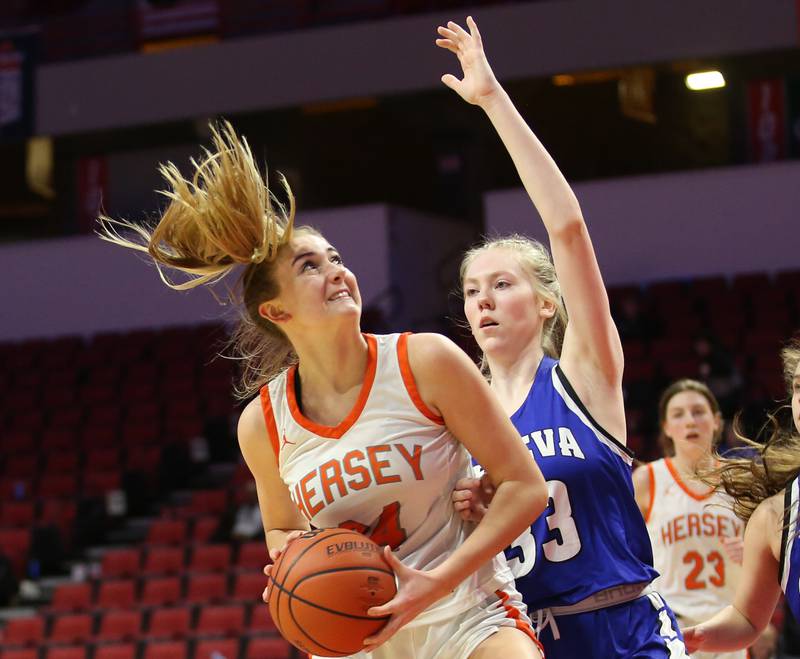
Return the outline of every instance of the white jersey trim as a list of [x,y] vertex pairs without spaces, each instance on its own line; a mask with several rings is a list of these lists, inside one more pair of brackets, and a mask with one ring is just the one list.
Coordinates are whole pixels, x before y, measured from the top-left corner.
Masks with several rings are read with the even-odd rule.
[[784,544],[784,550],[781,579],[781,589],[785,594],[790,573],[791,557],[793,546],[797,533],[798,511],[798,494],[800,490],[800,479],[796,479],[792,482],[789,500],[789,505],[786,514],[789,518],[789,523],[785,530],[786,536],[786,540]]
[[634,456],[626,447],[615,440],[609,435],[592,419],[588,416],[588,412],[582,403],[577,399],[571,386],[563,375],[559,376],[560,367],[556,365],[551,372],[551,377],[554,388],[570,410],[579,418],[584,425],[592,431],[598,440],[625,462],[628,466],[632,466]]

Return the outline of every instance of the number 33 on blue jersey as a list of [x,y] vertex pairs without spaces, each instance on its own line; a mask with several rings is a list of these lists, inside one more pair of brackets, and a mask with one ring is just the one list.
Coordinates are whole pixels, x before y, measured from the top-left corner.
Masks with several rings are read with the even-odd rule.
[[[545,559],[551,562],[561,562],[569,560],[578,554],[581,548],[580,537],[572,513],[572,507],[565,482],[550,479],[547,483],[549,498],[548,507],[543,514],[550,531],[551,539],[542,544]],[[531,526],[507,548],[504,553],[515,579],[530,573],[535,564],[537,556],[537,547]]]

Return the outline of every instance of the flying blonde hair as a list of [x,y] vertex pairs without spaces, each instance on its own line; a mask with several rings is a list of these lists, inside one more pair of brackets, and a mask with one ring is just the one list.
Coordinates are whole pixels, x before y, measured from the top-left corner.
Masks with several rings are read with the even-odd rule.
[[[762,501],[782,491],[793,478],[800,474],[800,434],[794,424],[789,428],[782,427],[774,414],[770,414],[768,424],[771,430],[768,438],[762,443],[746,438],[737,427],[736,434],[745,443],[743,449],[751,453],[745,457],[724,458],[717,456],[721,463],[720,467],[702,474],[703,480],[712,485],[717,485],[731,496],[734,502],[734,513],[746,522]],[[800,337],[791,340],[781,353],[786,384],[791,397],[793,377],[800,359]]]
[[[262,176],[246,139],[238,136],[229,122],[211,126],[214,151],[204,148],[201,160],[190,159],[195,173],[189,181],[171,161],[160,165],[159,170],[167,184],[167,189],[160,191],[170,202],[153,226],[145,226],[103,215],[98,218],[98,234],[100,238],[117,245],[146,253],[152,258],[164,283],[172,289],[184,290],[215,283],[236,269],[243,268],[239,282],[241,289],[239,296],[233,295],[234,300],[243,302],[245,311],[231,340],[232,354],[244,363],[241,378],[236,388],[237,396],[244,398],[253,394],[278,372],[296,360],[293,348],[282,330],[259,314],[259,304],[280,294],[273,272],[276,257],[297,233],[320,234],[311,227],[294,227],[295,199],[285,178],[281,174],[280,182],[288,198],[288,208],[278,200],[269,187],[267,173]],[[180,271],[189,277],[180,282],[173,279],[164,268]]]

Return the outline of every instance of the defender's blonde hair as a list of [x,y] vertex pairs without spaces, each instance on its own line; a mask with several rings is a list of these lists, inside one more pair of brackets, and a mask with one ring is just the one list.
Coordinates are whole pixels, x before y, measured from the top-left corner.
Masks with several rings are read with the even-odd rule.
[[[467,271],[476,257],[492,249],[504,249],[513,254],[527,276],[537,295],[553,304],[556,311],[552,318],[545,319],[540,345],[548,356],[555,358],[560,356],[564,332],[568,319],[554,265],[548,249],[540,242],[519,234],[512,234],[507,236],[485,240],[465,253],[460,266],[459,276],[462,290]],[[488,364],[482,355],[481,370],[488,374]]]
[[[273,272],[276,258],[293,236],[299,233],[320,234],[310,227],[294,227],[295,200],[286,179],[281,175],[281,184],[288,198],[288,210],[269,189],[267,176],[260,173],[246,139],[238,136],[228,121],[211,127],[214,151],[203,149],[204,156],[200,161],[190,160],[195,172],[191,179],[185,179],[173,162],[158,167],[169,188],[159,192],[169,199],[169,203],[154,226],[144,226],[100,215],[97,233],[102,239],[121,246],[147,253],[154,261],[165,284],[173,289],[182,290],[213,284],[235,269],[244,267],[240,278],[241,296],[245,309],[231,343],[235,356],[243,361],[243,372],[235,393],[243,398],[251,395],[283,368],[296,360],[293,348],[282,330],[259,314],[259,304],[280,294]],[[184,281],[176,282],[164,270],[165,266],[189,275]],[[122,234],[133,233],[131,239]]]
[[[734,499],[734,512],[746,522],[761,502],[783,490],[792,479],[800,473],[800,432],[793,423],[789,428],[781,427],[775,415],[770,413],[768,424],[772,431],[764,444],[747,438],[737,429],[737,435],[745,444],[744,449],[752,454],[738,458],[723,458],[717,456],[721,463],[720,467],[703,474],[703,480],[711,484],[716,484]],[[800,360],[800,336],[791,341],[781,353],[786,383],[791,397],[793,377]]]

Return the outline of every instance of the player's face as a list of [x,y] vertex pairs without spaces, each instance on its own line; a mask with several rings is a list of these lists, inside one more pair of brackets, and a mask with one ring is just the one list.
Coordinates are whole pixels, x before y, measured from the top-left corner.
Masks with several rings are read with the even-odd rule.
[[279,297],[261,305],[261,312],[277,314],[273,320],[288,330],[293,327],[315,328],[325,326],[330,322],[346,319],[359,321],[361,308],[361,299],[355,275],[345,267],[340,255],[325,239],[315,235],[302,234],[292,239],[276,266],[276,275],[280,290]]
[[518,354],[540,339],[544,319],[553,313],[553,306],[542,301],[536,293],[530,280],[513,253],[501,248],[493,248],[483,252],[474,259],[465,273],[463,288],[464,302],[464,311],[473,335],[482,350],[489,356],[512,356]]
[[664,427],[664,433],[674,441],[676,452],[691,445],[698,445],[710,450],[712,445],[714,436],[721,426],[721,417],[713,412],[709,403],[705,396],[695,391],[683,391],[672,396],[667,405]]
[[792,385],[792,400],[791,398],[792,415],[796,429],[800,434],[800,363],[799,361],[794,374]]

